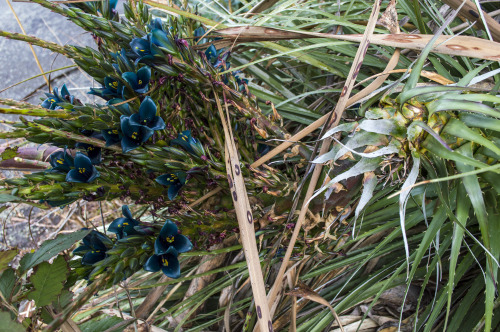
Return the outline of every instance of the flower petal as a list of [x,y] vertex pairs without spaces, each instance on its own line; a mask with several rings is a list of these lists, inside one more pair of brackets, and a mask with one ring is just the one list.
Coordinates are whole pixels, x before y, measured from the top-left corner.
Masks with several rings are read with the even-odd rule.
[[166,241],[161,241],[163,240],[159,237],[157,237],[154,244],[154,251],[156,255],[161,255],[165,254],[168,250],[170,246]]
[[108,230],[110,232],[117,234],[122,234],[123,230],[123,225],[122,227],[123,222],[127,220],[127,218],[117,218],[109,225]]
[[168,254],[167,255],[163,255],[163,257],[167,260],[168,264],[167,266],[163,265],[161,269],[164,274],[168,277],[175,279],[179,278],[181,274],[180,273],[180,265],[178,260],[176,256]]
[[178,228],[176,224],[172,221],[169,219],[167,219],[164,224],[159,234],[160,237],[164,239],[167,237],[174,236],[176,236],[178,233]]
[[191,242],[186,236],[179,234],[177,234],[174,238],[174,240],[173,245],[178,252],[179,253],[183,253],[192,250],[193,246]]
[[122,78],[127,81],[130,86],[135,90],[138,86],[137,85],[138,78],[136,73],[132,72],[126,72],[122,74]]
[[128,137],[124,136],[121,141],[122,149],[123,153],[126,153],[139,147],[140,145],[139,143],[134,141]]
[[[148,84],[151,77],[151,71],[150,67],[146,66],[144,66],[137,71],[137,81],[141,80],[142,81],[142,85],[146,85]],[[141,84],[138,85],[141,86]]]
[[82,175],[84,174],[80,174],[76,169],[72,169],[67,173],[65,181],[68,182],[81,183],[85,183],[87,182],[87,178]]
[[133,219],[132,213],[131,212],[128,206],[129,205],[123,205],[122,208],[122,214],[123,214],[125,218],[129,219]]
[[157,108],[155,102],[150,98],[152,97],[147,96],[142,102],[139,109],[140,119],[142,123],[140,124],[145,125],[154,120],[156,116],[157,110]]
[[157,272],[161,269],[160,258],[160,257],[156,255],[152,255],[146,262],[143,267],[144,269],[145,270],[149,272]]
[[174,200],[178,194],[179,190],[182,188],[182,184],[181,183],[177,183],[170,186],[167,193],[168,197],[170,200]]
[[87,252],[82,258],[82,262],[81,260],[82,265],[92,265],[99,261],[103,260],[106,256],[105,252],[101,251],[89,251],[91,252]]

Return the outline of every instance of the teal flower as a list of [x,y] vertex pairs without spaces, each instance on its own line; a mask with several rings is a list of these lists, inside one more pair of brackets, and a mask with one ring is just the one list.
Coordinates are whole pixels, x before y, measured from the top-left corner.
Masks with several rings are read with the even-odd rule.
[[82,241],[84,244],[74,249],[72,254],[82,256],[82,265],[92,265],[99,261],[103,260],[106,256],[106,251],[113,246],[113,242],[105,235],[97,231],[93,230],[93,231],[84,237]]
[[134,61],[136,66],[140,61],[145,60],[149,60],[153,59],[155,55],[160,54],[157,49],[152,43],[150,34],[149,34],[142,38],[135,38],[130,42],[130,46],[134,54],[138,58]]
[[78,142],[75,146],[78,148],[84,149],[87,153],[87,155],[91,161],[93,165],[97,165],[101,163],[101,148],[95,146],[90,144]]
[[115,53],[110,53],[110,54],[114,59],[117,63],[112,65],[117,72],[121,75],[122,71],[120,68],[125,68],[126,70],[124,71],[135,71],[135,67],[134,63],[130,61],[130,58],[124,48],[120,51]]
[[57,151],[51,154],[50,157],[50,163],[52,167],[52,169],[57,171],[66,172],[70,171],[74,166],[74,161],[73,157],[65,150],[63,151]]
[[143,267],[145,271],[152,272],[157,272],[161,270],[165,276],[175,279],[180,278],[180,266],[174,247],[170,251],[162,255],[158,255],[154,254],[148,259]]
[[158,47],[169,54],[173,55],[177,54],[176,49],[170,39],[167,32],[166,32],[162,29],[160,29],[156,28],[152,30],[151,35],[151,42],[153,46],[153,50],[155,45],[156,46]]
[[139,112],[130,116],[130,124],[135,125],[142,125],[147,127],[153,130],[162,130],[165,128],[165,124],[164,120],[160,117],[156,115],[157,111],[156,105],[152,99],[148,96],[142,101],[139,110]]
[[177,138],[171,141],[171,145],[178,145],[185,149],[188,152],[200,157],[206,154],[205,153],[205,152],[202,144],[196,139],[191,136],[191,132],[190,130],[186,130],[181,133],[179,133]]
[[105,130],[101,130],[101,133],[106,142],[106,146],[109,146],[117,144],[121,142],[122,137],[117,129],[103,129]]
[[176,225],[171,220],[167,220],[162,228],[158,237],[155,242],[154,249],[154,253],[145,263],[144,267],[145,271],[156,272],[160,270],[168,277],[173,278],[180,278],[180,265],[177,257],[179,253],[183,253],[192,250],[192,244],[187,237],[180,234]]
[[122,96],[122,92],[124,87],[122,83],[118,79],[108,76],[104,78],[104,83],[103,87],[99,88],[90,88],[90,90],[87,94],[95,95],[101,97],[105,99],[110,99]]
[[160,185],[168,186],[168,198],[171,200],[175,199],[179,192],[186,182],[186,174],[183,172],[177,172],[165,174],[160,176],[155,179],[157,183],[162,184]]
[[185,236],[180,234],[177,227],[175,223],[168,219],[167,219],[161,230],[159,235],[156,240],[154,246],[156,256],[157,255],[162,255],[168,253],[170,248],[174,248],[176,253],[182,253],[187,252],[191,250],[193,246],[189,239]]
[[136,235],[140,233],[135,230],[134,227],[139,225],[139,221],[135,220],[132,215],[128,206],[129,205],[122,205],[122,213],[124,216],[124,218],[118,218],[113,221],[108,228],[108,231],[116,234],[119,240],[129,235]]
[[77,151],[75,159],[74,160],[74,164],[75,168],[70,170],[67,174],[66,179],[67,182],[85,183],[89,183],[95,180],[100,175],[96,168],[92,164],[91,160],[85,155]]
[[70,94],[65,84],[64,83],[59,94],[58,89],[59,88],[55,87],[54,86],[53,93],[54,94],[46,93],[47,98],[42,102],[41,107],[49,109],[54,110],[58,107],[57,104],[63,102],[68,102],[72,104],[74,103],[74,96],[70,95]]
[[130,122],[130,118],[122,115],[120,119],[121,123],[122,139],[121,138],[122,151],[125,153],[134,149],[135,149],[145,142],[153,135],[154,131],[146,126],[140,125],[135,125]]
[[151,70],[148,66],[144,66],[135,73],[133,72],[126,72],[122,74],[122,78],[127,81],[127,82],[134,91],[138,93],[147,93],[149,86],[149,82],[151,75]]

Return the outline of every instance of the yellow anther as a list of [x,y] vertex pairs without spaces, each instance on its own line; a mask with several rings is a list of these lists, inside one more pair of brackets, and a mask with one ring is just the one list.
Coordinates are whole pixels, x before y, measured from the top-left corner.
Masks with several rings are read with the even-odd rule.
[[173,243],[174,241],[174,236],[168,236],[167,235],[166,240],[168,243]]
[[168,262],[166,258],[162,258],[162,263],[164,266],[168,266]]
[[125,226],[126,226],[130,225],[126,222],[123,222],[124,227]]
[[57,159],[56,162],[60,164],[63,164],[64,162],[64,160],[62,159]]
[[78,171],[79,173],[84,174],[86,170],[85,168],[79,168]]
[[138,84],[141,85],[142,84],[142,80],[138,80]]

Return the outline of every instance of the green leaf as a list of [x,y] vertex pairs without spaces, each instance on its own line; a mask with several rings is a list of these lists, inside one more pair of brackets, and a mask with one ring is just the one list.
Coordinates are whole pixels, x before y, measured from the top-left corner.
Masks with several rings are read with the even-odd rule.
[[42,244],[40,248],[33,253],[28,253],[21,259],[19,269],[21,273],[25,272],[36,265],[48,260],[63,251],[68,249],[75,243],[80,240],[92,231],[87,229],[83,229],[72,233],[66,234],[62,234],[58,235],[55,239],[46,241]]
[[12,195],[3,193],[1,194],[0,195],[0,203],[4,203],[11,202],[19,201],[20,199],[19,197]]
[[121,318],[114,316],[109,317],[103,316],[93,319],[84,323],[79,326],[82,332],[104,331],[110,328],[123,321]]
[[7,147],[0,155],[0,156],[2,160],[6,160],[11,159],[15,157],[19,154],[18,152],[18,148],[17,146],[13,148],[9,147]]
[[67,278],[68,270],[67,264],[63,256],[58,256],[52,265],[45,261],[37,267],[35,273],[30,278],[31,281],[35,290],[31,292],[27,295],[28,299],[34,300],[37,306],[41,307],[49,304],[56,300],[58,296],[62,292],[64,282]]
[[18,253],[19,252],[17,248],[15,249],[13,249],[4,251],[0,251],[0,272],[1,272],[8,267],[8,262],[9,264],[12,260]]
[[23,326],[12,319],[11,320],[11,315],[7,312],[1,312],[0,310],[0,321],[2,325],[1,326],[0,331],[17,332],[23,332],[26,330]]
[[0,292],[6,300],[10,300],[13,288],[14,288],[16,279],[15,270],[11,268],[7,268],[0,276]]

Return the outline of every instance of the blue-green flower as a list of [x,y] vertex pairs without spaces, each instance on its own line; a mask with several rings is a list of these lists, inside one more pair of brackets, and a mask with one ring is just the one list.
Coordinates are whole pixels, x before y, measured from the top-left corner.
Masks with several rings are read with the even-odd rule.
[[73,157],[65,150],[63,151],[57,151],[51,154],[50,157],[50,163],[52,167],[53,170],[55,170],[63,172],[67,172],[71,170],[74,166],[74,161]]
[[115,53],[110,53],[110,54],[114,59],[117,63],[118,64],[112,64],[112,65],[117,72],[121,75],[122,71],[121,68],[125,68],[124,72],[129,71],[135,71],[135,67],[134,63],[130,61],[130,58],[124,48],[120,51]]
[[202,144],[196,139],[191,136],[191,132],[190,130],[186,130],[181,133],[179,133],[177,138],[171,141],[172,146],[173,145],[178,145],[185,149],[186,151],[201,157],[201,156],[205,155],[205,152]]
[[135,61],[136,66],[140,61],[145,60],[149,60],[153,59],[155,54],[160,54],[157,49],[152,43],[150,34],[149,34],[142,38],[135,38],[129,43],[133,53],[138,57]]
[[171,278],[176,279],[180,277],[180,265],[174,248],[172,248],[171,251],[162,255],[158,255],[154,254],[148,259],[143,267],[145,271],[153,272],[157,272],[161,270],[166,276]]
[[90,88],[90,91],[86,94],[96,95],[105,99],[111,99],[117,97],[121,97],[124,86],[118,79],[108,76],[104,78],[104,84],[102,88]]
[[183,187],[186,182],[186,174],[183,172],[177,172],[165,174],[160,176],[155,179],[157,183],[162,184],[160,185],[168,186],[168,198],[173,201],[178,194],[179,190]]
[[187,237],[180,234],[176,225],[170,220],[166,220],[166,221],[160,232],[160,233],[155,242],[154,249],[155,249],[154,253],[147,261],[144,266],[144,270],[152,272],[156,272],[160,270],[168,277],[173,278],[180,278],[180,267],[177,254],[186,252],[192,250],[192,244]]
[[162,130],[165,128],[165,124],[164,120],[160,117],[156,115],[157,111],[156,105],[152,99],[148,96],[142,101],[139,110],[139,112],[130,116],[130,124],[135,125],[142,125],[147,127],[153,130]]
[[140,93],[147,93],[149,86],[149,82],[151,75],[151,70],[148,66],[144,66],[135,73],[133,72],[126,72],[122,74],[122,78],[127,81],[130,86],[135,92]]
[[121,138],[122,151],[125,153],[134,149],[135,149],[145,142],[153,135],[154,131],[146,126],[140,125],[135,125],[130,122],[130,118],[122,115],[120,119],[121,123],[122,139]]
[[83,245],[76,248],[72,253],[76,255],[82,256],[82,265],[92,265],[99,261],[103,260],[106,256],[106,251],[113,246],[113,242],[105,235],[97,231],[93,230],[92,232],[87,235],[83,238]]
[[125,216],[122,218],[118,218],[113,221],[108,228],[108,231],[116,234],[119,240],[129,235],[141,234],[135,230],[134,227],[139,225],[139,221],[135,220],[132,215],[128,206],[129,205],[122,205],[122,214]]
[[101,163],[101,148],[95,146],[90,144],[78,142],[75,146],[78,148],[84,149],[87,153],[88,158],[91,160],[92,164],[97,165]]
[[68,102],[72,104],[73,104],[74,100],[74,96],[70,95],[70,94],[65,84],[64,83],[59,94],[58,87],[54,87],[53,92],[53,94],[47,93],[45,93],[47,97],[42,103],[41,106],[45,108],[55,110],[57,106],[58,103],[64,102]]
[[159,235],[156,240],[154,246],[156,256],[157,255],[162,255],[167,253],[170,248],[174,248],[177,253],[182,253],[187,252],[191,250],[193,246],[189,239],[185,236],[180,234],[177,227],[175,223],[168,219],[167,219],[161,230]]
[[92,164],[91,160],[85,155],[77,151],[75,159],[74,160],[74,164],[75,168],[70,170],[67,174],[66,179],[67,182],[85,183],[89,183],[95,180],[100,175],[96,168]]
[[101,133],[106,142],[106,146],[109,146],[117,144],[121,142],[122,137],[117,129],[110,129],[112,128],[108,129],[101,130]]
[[165,51],[170,54],[174,55],[177,54],[176,50],[168,36],[168,33],[161,29],[156,28],[152,30],[151,35],[151,42],[153,46],[161,47],[159,48],[164,51]]
[[206,32],[204,28],[200,26],[196,30],[195,28],[193,35],[195,44],[203,44],[207,42],[207,38],[202,38],[205,34]]

